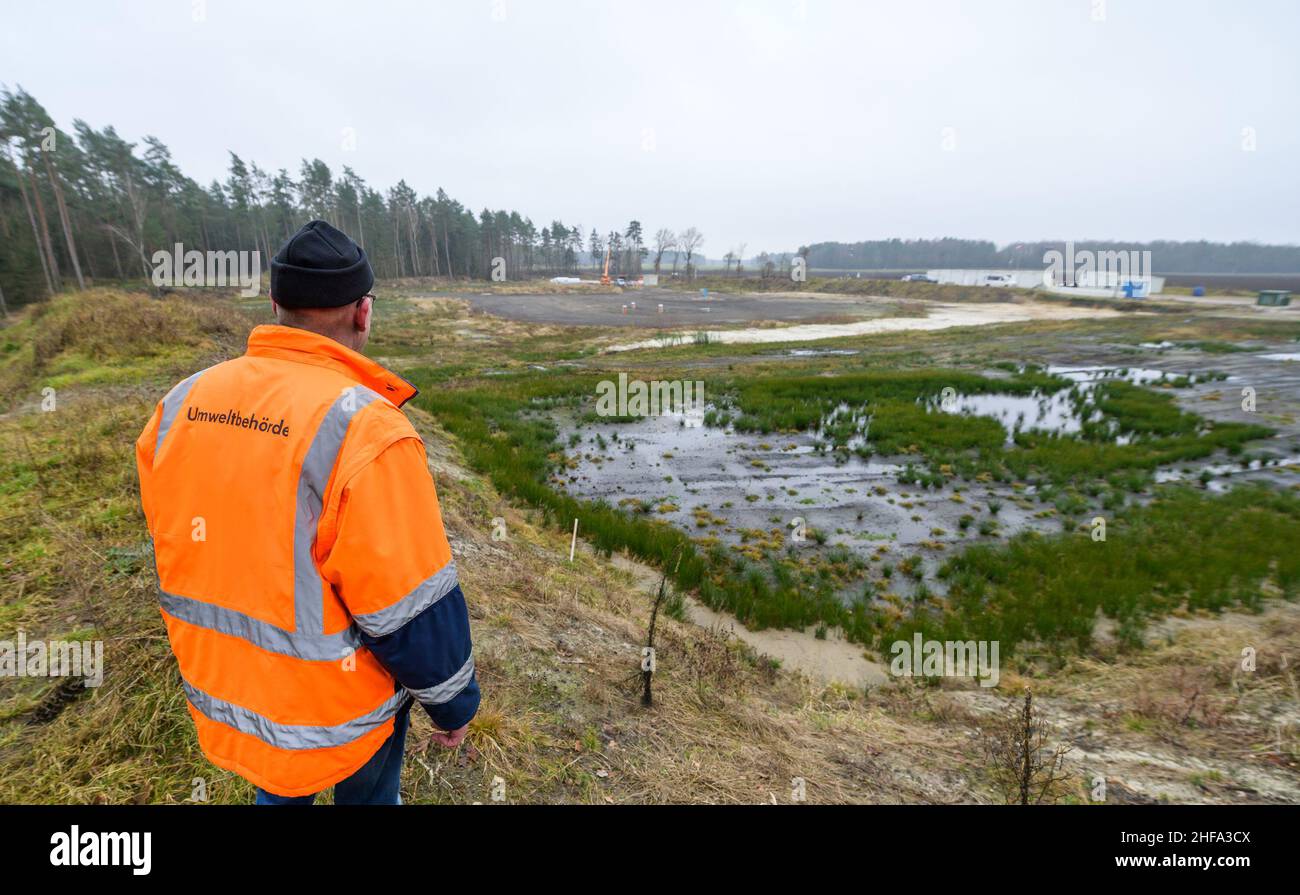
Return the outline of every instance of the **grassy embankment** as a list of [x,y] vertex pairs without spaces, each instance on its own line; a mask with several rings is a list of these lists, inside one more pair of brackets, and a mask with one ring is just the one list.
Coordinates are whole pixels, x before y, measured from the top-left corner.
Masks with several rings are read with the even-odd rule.
[[1,333],[0,391],[7,411],[0,418],[0,589],[0,629],[7,640],[21,631],[30,639],[104,641],[105,686],[89,691],[78,679],[16,678],[5,680],[0,709],[0,801],[135,802],[185,799],[201,761],[158,614],[148,542],[139,506],[133,443],[169,381],[238,351],[248,325],[226,306],[176,301],[158,302],[105,289],[35,305]]

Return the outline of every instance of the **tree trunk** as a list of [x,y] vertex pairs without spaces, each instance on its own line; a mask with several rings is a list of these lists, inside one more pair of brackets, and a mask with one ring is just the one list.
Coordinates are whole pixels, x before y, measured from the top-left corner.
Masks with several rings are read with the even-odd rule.
[[[128,200],[131,208],[135,230],[135,247],[137,251],[142,265],[142,269],[147,285],[159,298],[161,294],[154,285],[148,260],[146,256],[144,240],[145,200],[137,194],[133,181],[128,171],[125,177],[125,183]],[[175,259],[175,263],[179,264],[182,259]]]
[[67,248],[79,289],[85,290],[85,282],[77,255],[76,245],[64,196],[60,181],[50,161],[49,154],[41,151],[58,210]]
[[394,231],[394,240],[395,262],[396,267],[395,278],[401,279],[403,270],[402,257],[400,219],[396,207],[394,207],[393,225]]
[[28,172],[38,219],[41,227],[41,234],[46,253],[49,259],[50,269],[53,282],[58,288],[62,288],[62,277],[57,258],[54,253],[52,241],[49,232],[48,221],[35,177],[34,173],[29,167]]
[[[92,287],[99,277],[94,262],[93,254],[90,250],[89,245],[87,240],[83,239],[79,244],[80,249],[82,253],[88,278],[88,282]],[[86,227],[79,227],[78,231],[84,234],[86,231]]]
[[50,294],[54,293],[55,289],[47,259],[42,243],[38,225],[22,174],[15,165],[15,174],[32,231],[47,288]]
[[418,276],[422,275],[417,228],[417,212],[413,207],[408,205],[407,210],[407,219],[410,236],[410,244],[412,256],[412,271],[414,276]]
[[433,275],[436,277],[441,275],[441,267],[439,259],[438,240],[436,225],[436,217],[431,216],[431,248],[433,267]]
[[125,279],[125,274],[123,270],[119,253],[117,247],[117,240],[110,236],[109,242],[112,250],[113,257],[116,274],[119,280]]

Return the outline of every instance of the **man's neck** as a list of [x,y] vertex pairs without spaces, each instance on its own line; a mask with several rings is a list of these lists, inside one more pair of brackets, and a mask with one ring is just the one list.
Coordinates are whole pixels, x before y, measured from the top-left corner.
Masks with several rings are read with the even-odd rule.
[[280,325],[299,330],[312,333],[335,341],[352,350],[360,352],[360,348],[357,343],[355,331],[349,330],[345,332],[334,331],[308,326],[298,322],[277,321]]

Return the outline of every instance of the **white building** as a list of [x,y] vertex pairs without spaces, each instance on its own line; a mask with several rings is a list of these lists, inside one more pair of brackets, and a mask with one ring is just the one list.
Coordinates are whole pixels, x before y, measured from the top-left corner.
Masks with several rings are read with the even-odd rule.
[[1166,278],[1157,276],[1129,276],[1120,271],[1108,269],[1079,271],[1076,275],[1074,285],[1063,285],[1055,282],[1053,270],[1048,269],[1018,270],[975,269],[937,269],[926,272],[930,278],[942,284],[995,287],[1016,287],[1026,289],[1045,289],[1057,294],[1087,297],[1130,297],[1139,298],[1162,293]]
[[926,275],[942,284],[973,286],[1012,286],[1028,289],[1044,287],[1044,270],[950,269],[929,270]]

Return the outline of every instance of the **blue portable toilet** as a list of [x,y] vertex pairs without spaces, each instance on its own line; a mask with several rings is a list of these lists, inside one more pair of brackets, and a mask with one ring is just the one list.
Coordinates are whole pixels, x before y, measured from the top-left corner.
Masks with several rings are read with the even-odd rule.
[[1122,287],[1123,292],[1126,298],[1133,299],[1144,299],[1150,296],[1151,285],[1149,281],[1145,280],[1126,280]]
[[1204,297],[1206,293],[1205,287],[1201,286],[1195,286],[1191,294],[1195,297]]

